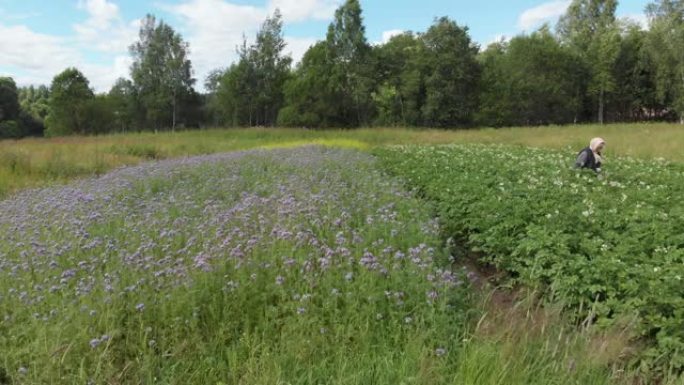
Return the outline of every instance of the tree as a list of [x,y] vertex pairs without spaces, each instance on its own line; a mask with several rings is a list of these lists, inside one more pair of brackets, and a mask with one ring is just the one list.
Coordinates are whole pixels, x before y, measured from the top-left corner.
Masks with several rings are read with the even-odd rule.
[[254,60],[253,50],[247,46],[246,38],[244,39],[242,46],[238,48],[239,60],[224,71],[219,82],[216,93],[216,97],[218,101],[219,109],[222,118],[234,127],[239,126],[252,126],[256,124],[257,94],[256,68]]
[[119,78],[112,87],[108,94],[109,104],[112,110],[114,120],[113,129],[117,131],[124,132],[131,130],[134,126],[135,122],[141,120],[141,113],[134,84],[129,79]]
[[557,30],[561,40],[574,46],[581,52],[587,52],[593,39],[607,28],[614,24],[616,20],[615,15],[617,4],[617,0],[573,0],[566,11],[561,17],[557,25]]
[[262,25],[257,34],[255,43],[248,46],[245,38],[238,50],[239,58],[238,62],[219,74],[214,74],[216,86],[216,102],[220,115],[234,126],[240,125],[257,126],[263,125],[272,126],[276,124],[279,111],[282,107],[284,102],[284,86],[290,74],[290,68],[292,60],[290,56],[284,55],[285,43],[282,31],[282,16],[277,8],[272,17],[268,17]]
[[22,112],[25,114],[25,120],[31,128],[27,131],[29,135],[42,135],[44,130],[44,122],[49,112],[49,87],[42,85],[38,87],[31,86],[20,88],[19,91],[19,100]]
[[374,84],[372,77],[373,66],[370,47],[367,42],[365,35],[365,26],[363,25],[362,10],[358,0],[348,0],[336,10],[333,22],[329,25],[326,40],[326,44],[332,67],[332,83],[338,96],[336,116],[334,120],[341,126],[357,126],[368,124],[372,113],[372,102],[370,97]]
[[370,47],[366,41],[361,8],[358,0],[348,0],[336,10],[334,20],[329,26],[325,41],[317,43],[308,50],[292,78],[285,86],[285,106],[279,113],[278,122],[284,125],[314,127],[356,127],[371,123],[373,111],[373,101],[371,95],[375,87],[373,78],[374,64]]
[[423,59],[424,43],[409,31],[391,38],[387,43],[374,47],[373,54],[376,63],[375,74],[378,85],[376,90],[372,94],[373,100],[378,113],[376,124],[387,125],[418,125],[421,120],[421,107],[424,101],[424,80],[427,70]]
[[0,139],[9,138],[18,138],[24,136],[23,128],[21,125],[19,120],[21,112],[20,105],[18,99],[18,93],[16,85],[13,79],[8,77],[0,77]]
[[480,105],[476,117],[476,123],[483,126],[498,127],[514,125],[518,118],[520,112],[515,105],[518,101],[515,96],[516,92],[512,88],[512,78],[511,73],[518,69],[512,67],[509,63],[511,54],[509,48],[509,43],[501,41],[490,44],[478,57],[482,70],[480,82]]
[[278,124],[285,126],[314,127],[328,127],[340,124],[336,119],[337,114],[336,95],[332,79],[332,73],[333,66],[329,59],[328,48],[326,42],[319,42],[307,50],[303,57],[301,62],[292,78],[286,82],[284,89],[285,97],[285,105],[280,111],[278,117]]
[[659,101],[656,93],[655,74],[655,66],[646,44],[649,32],[643,30],[637,23],[625,22],[621,29],[623,30],[619,54],[614,68],[615,74],[615,87],[610,108],[613,112],[612,121],[624,121],[628,120],[637,121],[651,119],[658,116],[665,108]]
[[284,84],[288,78],[292,60],[290,56],[283,54],[286,44],[284,40],[282,29],[283,24],[281,12],[277,8],[272,18],[267,18],[257,35],[256,42],[251,53],[254,57],[251,61],[255,63],[256,91],[256,107],[257,111],[256,123],[260,125],[275,125],[278,113],[283,104],[284,97],[283,90]]
[[87,123],[85,134],[104,134],[116,131],[119,123],[115,108],[113,104],[113,99],[105,94],[100,95],[95,95],[87,104],[85,112],[85,120]]
[[[42,135],[44,129],[43,122],[47,109],[47,91],[46,87],[42,86],[37,91],[33,86],[26,88],[18,88],[12,78],[0,77],[0,138],[19,138],[27,136],[35,136]],[[39,108],[30,103],[26,99],[29,92],[34,95],[33,98],[38,98],[43,105]],[[34,114],[34,106],[38,113]]]
[[205,117],[210,124],[217,127],[228,123],[224,118],[223,108],[218,97],[218,93],[221,86],[221,82],[226,73],[226,68],[220,68],[212,71],[207,76],[204,84],[207,91],[203,105]]
[[180,101],[188,94],[192,93],[195,80],[192,76],[192,67],[188,55],[189,45],[167,24],[162,21],[158,23],[153,15],[147,15],[143,21],[139,34],[139,40],[129,48],[134,60],[131,70],[131,75],[135,89],[144,112],[147,123],[153,125],[156,129],[169,127],[174,131],[177,124],[183,117],[178,115]]
[[612,94],[616,87],[615,74],[615,68],[620,51],[621,39],[618,29],[616,25],[612,25],[607,27],[602,33],[598,34],[589,46],[588,58],[591,64],[591,81],[589,85],[589,93],[598,97],[598,123],[604,124],[606,97],[607,94]]
[[20,107],[17,87],[13,79],[8,77],[0,77],[0,121],[15,120],[17,119],[20,113]]
[[446,17],[442,17],[436,21],[422,37],[425,47],[425,58],[430,71],[425,81],[426,100],[422,108],[423,118],[427,125],[443,127],[466,126],[472,123],[478,104],[478,83],[480,75],[480,69],[476,57],[480,48],[471,41],[466,28],[459,27],[455,22]]
[[85,134],[87,131],[87,112],[89,103],[94,97],[93,91],[90,88],[88,79],[76,68],[68,68],[53,79],[50,89],[50,94],[49,105],[50,111],[45,121],[46,129],[46,135],[51,136],[75,134]]
[[615,82],[613,69],[619,53],[620,37],[616,22],[615,12],[617,7],[617,0],[573,0],[566,12],[558,22],[557,29],[562,41],[575,49],[587,63],[590,70],[589,92],[596,97],[598,102],[597,114],[599,123],[604,122],[604,109],[606,96],[614,90]]
[[581,79],[584,73],[581,60],[568,48],[560,44],[546,26],[528,36],[517,36],[507,43],[503,42],[492,44],[480,55],[483,71],[481,81],[480,109],[477,115],[478,124],[489,126],[533,125],[570,123],[575,121],[581,109],[582,97]]
[[684,0],[658,0],[647,6],[647,14],[650,20],[651,28],[647,41],[648,50],[654,61],[656,72],[656,88],[659,99],[679,115],[680,124],[684,124],[684,48]]

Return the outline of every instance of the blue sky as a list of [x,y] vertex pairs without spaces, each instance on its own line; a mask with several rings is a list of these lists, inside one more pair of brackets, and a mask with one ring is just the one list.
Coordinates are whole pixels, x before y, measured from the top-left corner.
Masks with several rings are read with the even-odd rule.
[[[0,0],[0,76],[13,76],[20,85],[49,84],[53,76],[68,66],[76,66],[87,75],[96,91],[106,91],[119,76],[127,76],[130,63],[127,47],[136,40],[139,21],[148,12],[162,18],[183,34],[190,44],[195,74],[200,85],[211,69],[229,65],[235,58],[235,48],[244,35],[253,36],[263,19],[277,7],[284,13],[285,33],[293,57],[298,60],[309,45],[323,37],[335,9],[343,0],[22,0]],[[554,23],[567,7],[569,0],[485,0],[476,1],[456,0],[397,0],[391,1],[361,0],[368,40],[376,44],[401,31],[425,31],[437,16],[447,16],[468,27],[474,40],[484,46],[495,40],[534,30],[545,22]],[[621,0],[617,16],[630,18],[645,24],[644,9],[649,0]]]

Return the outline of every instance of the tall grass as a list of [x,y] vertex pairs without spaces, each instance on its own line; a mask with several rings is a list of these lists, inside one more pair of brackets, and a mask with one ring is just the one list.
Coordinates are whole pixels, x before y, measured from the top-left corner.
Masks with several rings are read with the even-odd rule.
[[394,128],[381,128],[350,130],[260,129],[218,129],[169,133],[143,133],[121,134],[92,137],[72,137],[48,139],[30,139],[0,142],[0,198],[16,190],[69,180],[80,176],[98,174],[125,165],[131,165],[150,160],[206,154],[254,148],[292,147],[298,145],[315,143],[330,146],[362,149],[391,144],[493,143],[506,143],[518,145],[567,149],[569,157],[586,145],[591,137],[604,136],[608,143],[608,160],[612,154],[649,158],[660,157],[679,162],[684,161],[684,152],[680,149],[684,142],[684,126],[668,124],[617,124],[601,126],[596,125],[468,130],[429,130]]

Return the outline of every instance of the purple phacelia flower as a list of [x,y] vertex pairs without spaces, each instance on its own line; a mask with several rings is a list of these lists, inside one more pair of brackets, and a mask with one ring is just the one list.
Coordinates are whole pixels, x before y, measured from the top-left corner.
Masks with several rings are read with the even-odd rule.
[[91,348],[95,349],[96,348],[99,346],[102,341],[100,339],[96,338],[95,338],[91,340],[90,339],[89,345],[90,343]]

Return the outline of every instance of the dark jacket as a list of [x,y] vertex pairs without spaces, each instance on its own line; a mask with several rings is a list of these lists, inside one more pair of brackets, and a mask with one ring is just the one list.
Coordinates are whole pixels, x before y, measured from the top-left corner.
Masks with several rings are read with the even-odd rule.
[[588,147],[579,152],[575,164],[575,168],[589,168],[595,171],[600,171],[601,163],[600,161],[597,161],[592,150]]

